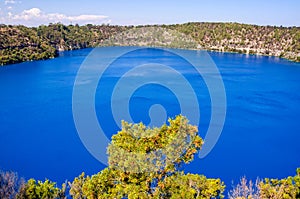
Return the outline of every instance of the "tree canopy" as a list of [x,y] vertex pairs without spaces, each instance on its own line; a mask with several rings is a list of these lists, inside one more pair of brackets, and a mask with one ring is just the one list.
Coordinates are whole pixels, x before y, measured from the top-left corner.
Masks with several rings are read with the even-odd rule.
[[[190,163],[203,144],[203,140],[199,137],[197,127],[190,124],[185,116],[179,115],[173,119],[169,119],[167,124],[154,128],[150,128],[141,123],[137,124],[133,124],[123,121],[121,130],[111,138],[112,140],[107,150],[109,165],[97,174],[91,176],[87,176],[83,173],[74,179],[73,182],[64,183],[60,189],[56,183],[49,180],[41,181],[30,179],[26,182],[15,173],[11,172],[4,172],[0,171],[0,199],[63,199],[67,198],[82,199],[108,199],[106,198],[121,199],[125,198],[132,199],[187,199],[218,199],[224,197],[223,193],[225,189],[224,183],[219,179],[211,179],[199,174],[184,173],[182,169],[184,165]],[[233,199],[295,199],[300,198],[300,168],[298,168],[295,176],[290,176],[283,179],[271,179],[257,180],[255,184],[243,177],[238,185],[229,191],[228,198]]]
[[183,165],[192,161],[194,156],[201,148],[203,141],[198,135],[197,127],[189,124],[187,118],[180,115],[173,119],[169,119],[169,125],[164,125],[159,128],[149,128],[142,124],[132,124],[122,121],[122,130],[112,137],[112,141],[108,148],[109,166],[97,174],[90,177],[83,174],[76,178],[72,184],[70,192],[74,198],[85,198],[89,199],[104,198],[196,198],[221,198],[225,187],[223,183],[220,179],[207,179],[205,176],[196,174],[184,174],[180,169]]

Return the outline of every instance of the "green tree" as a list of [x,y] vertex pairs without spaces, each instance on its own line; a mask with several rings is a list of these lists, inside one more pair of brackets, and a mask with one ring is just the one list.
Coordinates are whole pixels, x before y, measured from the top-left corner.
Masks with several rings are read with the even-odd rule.
[[17,199],[56,199],[60,198],[61,199],[65,198],[65,194],[66,186],[64,183],[61,190],[57,187],[55,182],[52,182],[46,179],[43,183],[42,181],[37,181],[33,179],[31,179],[27,181],[27,183],[22,186],[19,191],[17,195]]
[[204,176],[195,174],[185,174],[178,169],[184,165],[192,161],[195,153],[199,151],[204,141],[197,135],[197,127],[190,125],[185,117],[180,115],[173,119],[169,119],[169,125],[164,125],[159,128],[149,128],[142,124],[132,124],[122,121],[122,130],[112,137],[112,141],[108,148],[109,162],[109,166],[97,174],[90,177],[85,177],[82,175],[75,179],[71,186],[70,194],[76,198],[85,198],[89,199],[104,198],[131,198],[129,199],[141,198],[221,198],[225,187],[220,179],[208,179]]

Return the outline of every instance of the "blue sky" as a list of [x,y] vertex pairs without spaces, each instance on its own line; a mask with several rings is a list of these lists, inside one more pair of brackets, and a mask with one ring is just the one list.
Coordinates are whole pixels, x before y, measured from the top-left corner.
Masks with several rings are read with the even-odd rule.
[[104,1],[100,0],[53,0],[49,1],[41,0],[0,0],[0,23],[11,24],[22,24],[30,26],[35,26],[52,22],[61,22],[65,24],[74,23],[84,24],[89,23],[99,24],[106,23],[124,25],[153,24],[171,24],[189,22],[235,22],[251,24],[266,25],[300,26],[300,0],[254,0],[250,1],[236,0],[145,0],[108,0]]

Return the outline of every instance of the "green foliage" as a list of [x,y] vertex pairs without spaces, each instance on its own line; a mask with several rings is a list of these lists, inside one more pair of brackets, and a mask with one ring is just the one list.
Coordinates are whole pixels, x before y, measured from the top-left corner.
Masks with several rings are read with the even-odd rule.
[[[30,28],[20,25],[16,26],[8,25],[0,25],[0,65],[9,64],[33,60],[48,59],[58,56],[58,51],[71,50],[98,46],[117,45],[136,45],[159,46],[178,48],[196,48],[199,44],[203,49],[211,50],[235,52],[279,56],[295,61],[299,61],[300,45],[300,27],[285,27],[263,26],[252,25],[233,23],[192,23],[169,25],[122,26],[98,25],[93,25],[89,24],[84,26],[72,25],[65,25],[58,23],[56,24],[42,25],[36,28]],[[144,30],[152,30],[145,33]],[[166,32],[167,29],[171,30]]]
[[293,177],[290,176],[286,178],[282,179],[269,179],[267,177],[264,181],[259,184],[260,194],[260,198],[265,199],[269,198],[272,199],[278,198],[285,199],[293,199],[300,198],[300,168],[298,168],[297,171],[297,175]]
[[128,198],[130,199],[141,198],[223,198],[224,185],[219,179],[207,179],[206,177],[194,174],[185,174],[178,171],[179,166],[192,161],[195,153],[199,151],[204,141],[197,135],[197,127],[190,125],[185,117],[180,115],[173,119],[169,119],[169,125],[164,125],[159,128],[149,128],[142,124],[132,124],[122,121],[122,130],[112,137],[112,141],[108,148],[109,162],[109,167],[90,177],[84,177],[84,174],[75,179],[71,186],[70,194],[75,198],[99,199],[104,198]]
[[101,26],[88,25],[84,26],[75,26],[71,25],[67,26],[59,23],[57,24],[49,24],[48,26],[42,25],[36,28],[30,28],[23,26],[0,25],[0,65],[12,64],[25,61],[47,59],[58,56],[58,51],[65,50],[71,50],[92,47],[100,45],[103,40],[116,33],[126,29],[126,27],[101,25]]
[[83,193],[82,189],[83,185],[84,184],[86,180],[84,171],[78,178],[77,176],[71,184],[69,181],[69,185],[71,188],[69,192],[70,192],[70,195],[72,195],[74,199],[79,199],[83,198]]
[[195,153],[201,148],[203,141],[197,134],[197,127],[190,125],[185,117],[181,116],[177,116],[174,120],[169,119],[169,126],[165,125],[159,128],[155,128],[151,129],[142,124],[130,124],[126,122],[122,121],[122,130],[112,137],[112,143],[108,146],[109,163],[110,167],[123,170],[123,171],[138,172],[154,171],[167,173],[168,172],[173,172],[176,170],[176,166],[192,161]]
[[65,198],[65,194],[64,194],[66,187],[64,184],[62,189],[58,189],[60,188],[56,187],[56,183],[46,180],[45,182],[39,181],[33,180],[35,179],[29,179],[26,184],[21,187],[18,194],[17,195],[17,199],[54,199],[61,198],[61,199]]
[[191,198],[202,199],[219,198],[223,198],[222,192],[223,192],[225,187],[222,182],[218,179],[208,179],[204,176],[195,174],[186,174],[186,175],[181,172],[178,172],[173,175],[166,177],[163,181],[158,184],[160,188],[158,192],[160,192],[159,196],[161,196],[164,198],[175,198],[173,199],[182,198]]
[[222,191],[223,193],[225,187],[219,179],[208,179],[204,176],[195,174],[184,174],[181,172],[176,172],[171,175],[166,175],[162,180],[158,181],[156,187],[151,183],[157,180],[154,173],[127,173],[120,171],[107,168],[85,181],[84,185],[82,186],[83,194],[82,198],[86,197],[87,199],[118,198],[128,197],[129,199],[134,198],[200,198],[204,199],[215,198],[223,198]]

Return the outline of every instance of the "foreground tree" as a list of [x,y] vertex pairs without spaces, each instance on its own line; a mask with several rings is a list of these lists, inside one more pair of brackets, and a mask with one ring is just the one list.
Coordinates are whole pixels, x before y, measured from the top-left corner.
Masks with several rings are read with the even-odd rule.
[[183,165],[192,161],[195,153],[199,151],[204,141],[197,135],[197,127],[190,125],[185,117],[180,115],[173,119],[169,119],[169,125],[164,125],[159,128],[148,128],[142,124],[131,124],[126,122],[122,122],[122,130],[112,137],[112,141],[108,148],[109,164],[107,168],[95,175],[84,177],[84,173],[75,179],[71,186],[70,194],[75,198],[86,198],[90,199],[103,198],[177,198],[223,198],[222,194],[225,187],[220,179],[208,179],[204,176],[195,174],[185,174],[179,170]]

